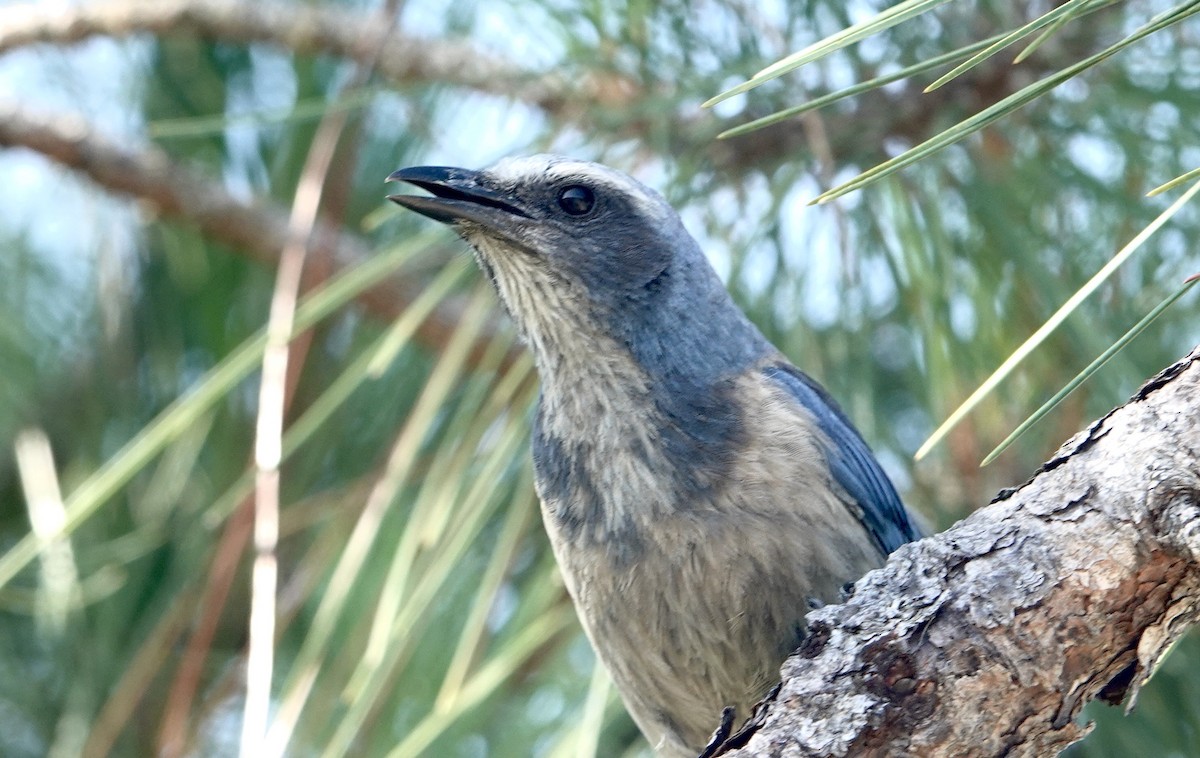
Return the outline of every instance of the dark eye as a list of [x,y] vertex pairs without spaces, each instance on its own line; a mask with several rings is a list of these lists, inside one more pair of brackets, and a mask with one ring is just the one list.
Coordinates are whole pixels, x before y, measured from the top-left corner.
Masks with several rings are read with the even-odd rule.
[[594,207],[595,199],[593,192],[587,187],[580,185],[571,185],[560,190],[557,197],[558,204],[563,211],[569,215],[580,216],[587,214]]

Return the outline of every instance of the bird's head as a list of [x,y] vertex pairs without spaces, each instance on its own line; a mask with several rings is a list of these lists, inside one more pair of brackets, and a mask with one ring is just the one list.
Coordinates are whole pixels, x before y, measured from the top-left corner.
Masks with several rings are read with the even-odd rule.
[[[648,370],[655,363],[703,360],[720,363],[723,356],[740,363],[765,345],[734,304],[673,208],[660,195],[625,174],[599,164],[546,155],[506,159],[482,171],[445,167],[415,167],[396,170],[387,179],[407,182],[428,191],[432,196],[394,195],[388,199],[440,222],[450,224],[475,248],[480,265],[491,278],[502,300],[543,364],[555,362],[574,352],[622,347]],[[688,365],[673,365],[673,372],[691,370]]]

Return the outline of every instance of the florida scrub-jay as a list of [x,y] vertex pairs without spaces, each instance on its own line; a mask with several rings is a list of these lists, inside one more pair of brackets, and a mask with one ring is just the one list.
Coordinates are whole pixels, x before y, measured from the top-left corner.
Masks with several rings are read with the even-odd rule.
[[860,435],[826,392],[771,345],[732,300],[678,215],[661,196],[626,175],[597,164],[541,155],[504,160],[483,171],[443,167],[404,168],[389,176],[427,190],[433,196],[393,195],[395,203],[452,226],[467,241],[534,355],[542,387],[531,445],[545,528],[585,630],[639,728],[664,756],[696,755],[704,746],[724,707],[733,706],[742,719],[779,677],[779,665],[804,637],[804,616],[814,602],[836,602],[841,587],[881,564],[888,553],[921,533]]

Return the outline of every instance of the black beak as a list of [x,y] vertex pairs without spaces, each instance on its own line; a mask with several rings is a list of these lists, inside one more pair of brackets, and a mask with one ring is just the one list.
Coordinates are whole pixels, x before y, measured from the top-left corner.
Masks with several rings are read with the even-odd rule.
[[488,186],[486,178],[481,172],[452,167],[420,166],[399,169],[388,176],[386,181],[404,181],[426,190],[434,196],[389,195],[387,199],[442,223],[453,224],[463,221],[473,222],[492,228],[502,225],[506,217],[516,216],[528,218],[528,214],[515,205],[515,199]]

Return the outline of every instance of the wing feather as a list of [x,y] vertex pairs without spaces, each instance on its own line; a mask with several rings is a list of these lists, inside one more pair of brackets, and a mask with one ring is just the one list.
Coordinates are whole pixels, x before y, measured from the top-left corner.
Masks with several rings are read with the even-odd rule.
[[787,390],[813,417],[828,439],[827,459],[834,479],[859,505],[863,523],[881,549],[888,554],[906,543],[920,538],[922,534],[915,520],[904,506],[891,483],[866,443],[836,403],[820,385],[793,366],[781,363],[764,368],[765,375]]

